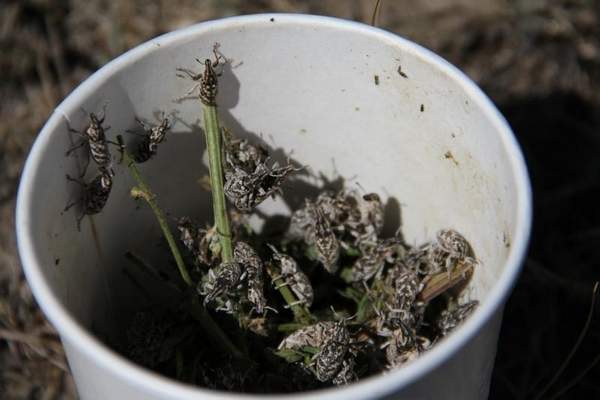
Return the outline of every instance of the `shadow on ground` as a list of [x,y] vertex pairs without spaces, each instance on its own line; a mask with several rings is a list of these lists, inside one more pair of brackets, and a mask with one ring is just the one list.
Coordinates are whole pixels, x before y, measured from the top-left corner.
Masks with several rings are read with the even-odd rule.
[[[524,151],[530,172],[534,195],[534,222],[529,254],[521,277],[506,307],[490,395],[491,399],[526,399],[535,398],[562,364],[582,329],[589,310],[593,283],[600,278],[599,260],[600,226],[599,198],[600,192],[600,109],[573,93],[556,92],[544,97],[522,98],[510,100],[499,106],[513,128]],[[550,398],[565,390],[564,398],[599,398],[600,385],[593,384],[600,378],[600,368],[592,368],[584,380],[569,390],[569,385],[597,359],[600,334],[600,312],[596,311],[586,338],[572,361],[544,398]]]

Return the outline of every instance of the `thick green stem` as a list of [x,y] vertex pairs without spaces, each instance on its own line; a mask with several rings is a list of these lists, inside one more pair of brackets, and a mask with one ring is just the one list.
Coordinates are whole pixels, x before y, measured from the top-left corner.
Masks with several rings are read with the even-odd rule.
[[232,237],[228,217],[223,186],[224,186],[221,150],[221,135],[215,106],[203,104],[204,127],[209,159],[209,170],[212,196],[213,200],[213,209],[215,222],[221,245],[223,262],[229,262],[233,261],[232,243]]
[[271,266],[267,264],[266,268],[267,272],[273,280],[273,284],[275,285],[285,301],[291,309],[294,315],[294,319],[299,323],[303,325],[307,325],[312,324],[313,318],[309,311],[302,305],[298,303],[298,299],[294,295],[281,277],[277,277],[277,274]]
[[150,189],[141,176],[133,160],[126,150],[123,150],[123,158],[138,186],[131,189],[131,196],[138,198],[142,198],[149,204],[157,219],[163,234],[167,241],[176,263],[180,274],[185,283],[189,286],[193,286],[193,282],[185,265],[180,251],[168,225],[166,217],[158,205],[155,196]]

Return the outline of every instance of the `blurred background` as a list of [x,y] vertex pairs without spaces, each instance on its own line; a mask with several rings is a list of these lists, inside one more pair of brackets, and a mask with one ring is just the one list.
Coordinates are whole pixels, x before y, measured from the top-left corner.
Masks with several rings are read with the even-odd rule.
[[[600,398],[600,314],[590,311],[593,283],[600,278],[600,71],[600,0],[383,0],[378,25],[429,48],[465,71],[494,101],[510,122],[524,150],[534,187],[534,228],[529,254],[517,286],[506,307],[490,395],[491,399],[535,399],[561,367],[583,330],[587,317],[592,320],[578,351],[543,398]],[[40,0],[0,1],[0,399],[75,399],[75,391],[58,338],[38,309],[23,276],[16,251],[14,227],[15,195],[23,162],[36,135],[57,104],[81,81],[117,55],[159,34],[205,20],[235,15],[264,12],[284,12],[322,14],[369,23],[376,0],[131,0]]]

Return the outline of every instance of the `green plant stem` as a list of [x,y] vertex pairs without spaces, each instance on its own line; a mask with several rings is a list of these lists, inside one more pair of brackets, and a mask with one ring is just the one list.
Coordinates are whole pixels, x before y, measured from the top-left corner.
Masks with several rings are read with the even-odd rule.
[[200,324],[205,332],[211,337],[215,339],[219,345],[230,353],[233,357],[240,359],[244,359],[246,358],[242,352],[235,346],[209,314],[204,306],[199,303],[197,296],[192,296],[192,300],[190,310],[191,314]]
[[127,151],[123,149],[123,154],[124,160],[130,171],[138,186],[132,188],[131,193],[132,197],[141,198],[145,200],[149,204],[157,219],[163,234],[167,241],[176,263],[180,274],[185,283],[189,286],[193,286],[193,282],[185,265],[180,251],[168,225],[166,217],[158,205],[155,196],[143,179],[133,160]]
[[308,325],[312,323],[314,319],[306,307],[300,304],[295,304],[297,303],[297,299],[291,291],[287,285],[284,285],[284,281],[281,277],[277,277],[277,274],[271,266],[267,264],[266,268],[267,272],[273,281],[274,285],[275,285],[285,301],[291,309],[294,315],[294,320],[303,325]]
[[[132,196],[143,198],[151,207],[169,244],[172,253],[178,266],[182,278],[189,287],[193,288],[194,284],[183,261],[183,259],[168,225],[164,214],[155,201],[155,197],[148,186],[143,179],[127,150],[123,148],[123,158],[132,175],[139,186],[132,189]],[[192,294],[190,312],[193,317],[197,320],[208,335],[214,342],[233,356],[237,358],[245,358],[242,352],[237,348],[214,320],[203,306],[199,303],[197,295]],[[147,267],[150,271],[155,268]],[[122,143],[122,138],[119,138],[119,142]]]
[[209,170],[215,223],[221,244],[222,253],[221,257],[223,262],[229,262],[233,261],[232,238],[225,200],[222,162],[221,141],[222,137],[220,132],[216,108],[217,107],[203,104],[204,127],[209,159]]

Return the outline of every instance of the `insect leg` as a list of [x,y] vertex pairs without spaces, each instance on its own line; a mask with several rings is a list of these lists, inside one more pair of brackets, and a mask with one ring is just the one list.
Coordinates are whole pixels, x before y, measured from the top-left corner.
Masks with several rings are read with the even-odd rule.
[[176,68],[176,71],[184,73],[185,75],[180,74],[176,74],[176,76],[182,78],[186,78],[186,76],[191,79],[195,81],[197,81],[201,79],[202,75],[201,73],[195,74],[190,70],[189,69],[181,68]]
[[[120,164],[123,162],[125,149],[125,144],[121,135],[117,135],[117,142],[119,143],[110,142],[117,145],[119,149],[120,154],[120,158],[118,163]],[[113,174],[114,176],[114,171]]]
[[65,154],[66,156],[70,156],[71,153],[79,148],[83,147],[87,142],[86,140],[81,140],[79,143],[79,144],[72,146],[74,147],[69,148]]
[[144,130],[148,132],[149,130],[150,132],[151,128],[147,126],[147,124],[139,118],[137,117],[135,117],[136,122],[141,125]]
[[67,174],[66,175],[66,179],[72,182],[78,183],[80,185],[84,187],[87,185],[79,179],[74,178]]
[[275,290],[277,290],[281,288],[286,286],[290,286],[291,285],[287,282],[285,282],[281,284],[275,286]]
[[98,119],[99,123],[102,124],[104,122],[106,114],[106,109],[108,104],[106,101],[103,106],[102,117]]
[[79,201],[74,201],[74,202],[67,204],[67,205],[63,210],[63,212],[65,212],[69,210],[71,208],[79,203]]
[[85,212],[83,211],[81,211],[77,218],[77,228],[80,233],[81,230],[81,222],[85,216]]
[[87,171],[87,169],[90,163],[90,152],[87,152],[86,155],[86,161],[81,174],[80,173],[80,178],[84,177]]
[[288,309],[294,306],[304,304],[307,302],[304,300],[298,300],[296,301],[291,303],[284,306],[285,309]]

